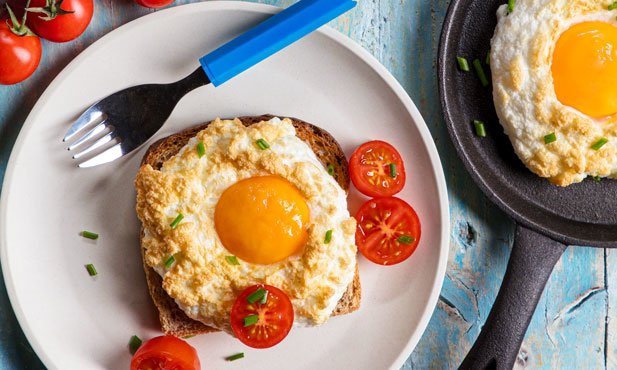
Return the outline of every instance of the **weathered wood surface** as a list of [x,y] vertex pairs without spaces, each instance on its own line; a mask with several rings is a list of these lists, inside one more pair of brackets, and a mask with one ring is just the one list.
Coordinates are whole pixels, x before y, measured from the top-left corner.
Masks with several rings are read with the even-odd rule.
[[[511,246],[514,227],[512,222],[483,196],[466,173],[450,142],[440,112],[435,68],[439,34],[448,4],[448,0],[359,0],[358,8],[331,25],[360,43],[389,69],[413,98],[426,120],[439,150],[446,173],[449,191],[452,224],[449,267],[437,308],[420,343],[404,365],[405,369],[455,369],[473,342],[487,316],[503,277]],[[617,369],[616,331],[617,327],[617,292],[613,283],[617,277],[617,252],[590,248],[569,248],[556,267],[530,326],[516,368],[551,369]],[[17,86],[0,86],[0,178],[2,180],[10,151],[21,126],[28,113],[46,87],[62,68],[82,50],[101,36],[127,22],[151,11],[133,4],[131,0],[96,0],[95,17],[87,32],[76,41],[62,45],[45,43],[42,65],[32,78]],[[29,346],[14,317],[5,289],[0,288],[0,369],[43,368]],[[282,6],[290,5],[294,0],[263,0],[259,2]],[[179,0],[173,5],[178,5],[192,1]]]

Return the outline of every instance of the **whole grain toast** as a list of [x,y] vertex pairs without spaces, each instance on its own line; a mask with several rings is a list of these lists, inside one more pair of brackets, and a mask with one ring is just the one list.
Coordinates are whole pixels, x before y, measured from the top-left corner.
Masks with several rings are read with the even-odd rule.
[[[146,264],[144,259],[144,269],[150,294],[154,304],[158,311],[162,331],[166,334],[181,337],[213,332],[218,330],[188,317],[162,287],[162,277]],[[331,163],[334,168],[334,177],[341,187],[348,193],[349,187],[349,177],[346,157],[337,141],[326,131],[311,124],[295,118],[289,118],[295,127],[297,136],[308,144],[325,167]],[[149,164],[155,169],[160,169],[163,163],[178,153],[181,148],[200,131],[207,127],[209,123],[205,123],[182,131],[160,140],[151,145],[142,159],[142,165]],[[334,316],[346,314],[359,309],[361,297],[361,289],[357,262],[354,279],[338,303],[332,314]],[[270,115],[239,117],[245,127],[256,123],[269,120],[275,116]],[[142,259],[144,256],[144,250],[142,246]],[[143,240],[143,229],[141,233]]]

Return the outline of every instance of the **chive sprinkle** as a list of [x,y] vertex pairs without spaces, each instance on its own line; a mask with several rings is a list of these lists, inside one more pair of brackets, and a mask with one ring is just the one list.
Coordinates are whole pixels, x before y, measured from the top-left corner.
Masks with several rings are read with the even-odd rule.
[[166,269],[167,269],[171,268],[175,261],[175,257],[172,255],[165,261],[164,265]]
[[84,238],[92,239],[93,240],[97,240],[99,236],[99,234],[85,230],[80,233]]
[[613,3],[608,6],[608,10],[612,10],[610,11],[617,9],[617,1]]
[[490,49],[487,53],[485,60],[485,64],[490,65]]
[[96,276],[98,274],[93,264],[89,264],[85,265],[85,267],[88,272],[90,276]]
[[544,142],[545,144],[549,144],[555,142],[557,139],[556,135],[554,132],[549,134],[545,136],[544,137]]
[[335,169],[333,165],[332,164],[328,164],[327,167],[327,171],[329,175],[333,176],[335,171]]
[[187,335],[182,337],[184,339],[189,339],[194,337],[196,335]]
[[178,215],[170,225],[171,229],[176,229],[176,228],[180,223],[183,220],[184,216],[183,214],[179,213]]
[[233,361],[244,358],[244,353],[238,353],[231,356],[226,357],[225,360],[228,361]]
[[456,57],[458,64],[460,70],[464,72],[469,72],[470,70],[468,62],[466,58],[462,57]]
[[260,301],[261,304],[266,304],[267,302],[268,295],[268,291],[266,291],[264,295]]
[[607,142],[608,144],[608,139],[604,137],[600,139],[591,146],[592,149],[597,151],[601,149]]
[[483,122],[478,120],[474,120],[473,122],[474,124],[475,132],[478,137],[486,137],[486,132],[485,127]]
[[269,148],[270,148],[270,146],[265,140],[260,138],[256,142],[256,144],[260,149],[265,150]]
[[483,87],[487,87],[489,84],[489,82],[479,59],[475,59],[473,62],[474,67],[478,77]]
[[333,231],[332,229],[328,230],[327,230],[325,235],[324,242],[325,244],[329,244],[330,243],[332,239],[332,235]]
[[508,0],[507,11],[508,9],[508,14],[513,12],[515,4],[515,0]]
[[404,244],[410,244],[414,242],[415,240],[415,238],[411,236],[406,235],[402,235],[397,238],[397,240],[398,242]]
[[203,142],[199,142],[197,146],[197,151],[199,158],[203,157],[205,154],[205,146]]
[[395,163],[391,163],[389,164],[390,176],[392,178],[396,178],[397,174],[396,169],[396,165]]
[[267,292],[268,291],[260,287],[254,292],[247,297],[247,301],[252,304],[263,298],[263,297]]
[[236,256],[230,255],[231,256],[226,256],[225,258],[228,264],[233,265],[240,265],[240,264]]
[[593,176],[592,179],[597,182],[600,182],[601,181],[601,177],[599,176]]
[[130,338],[129,343],[130,354],[134,354],[137,350],[142,345],[142,341],[138,336],[134,335]]
[[259,315],[255,314],[247,316],[243,319],[244,323],[244,327],[247,327],[256,324],[259,320]]

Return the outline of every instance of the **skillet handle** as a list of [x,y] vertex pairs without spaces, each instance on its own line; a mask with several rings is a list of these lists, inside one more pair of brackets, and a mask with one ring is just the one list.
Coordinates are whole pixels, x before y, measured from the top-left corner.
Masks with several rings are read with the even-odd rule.
[[514,364],[527,329],[547,281],[556,263],[562,255],[567,246],[520,225],[517,225],[516,233],[512,252],[508,264],[507,270],[496,300],[478,338],[459,369],[464,370],[471,369],[475,370],[484,369],[511,370]]

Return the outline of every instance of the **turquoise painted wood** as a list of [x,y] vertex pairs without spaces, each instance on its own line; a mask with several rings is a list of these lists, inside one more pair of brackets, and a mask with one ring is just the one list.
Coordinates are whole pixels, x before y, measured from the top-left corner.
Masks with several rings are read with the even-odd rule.
[[[487,316],[503,277],[512,242],[514,224],[482,195],[465,171],[450,142],[440,112],[435,68],[439,34],[448,4],[448,0],[359,0],[359,5],[353,12],[334,22],[332,26],[360,43],[389,69],[413,98],[425,118],[440,153],[446,173],[451,204],[451,218],[452,224],[449,265],[440,300],[426,332],[415,350],[404,365],[403,369],[455,369],[477,336]],[[557,265],[533,319],[520,353],[516,368],[551,369],[617,369],[617,285],[617,251],[586,248],[569,248]],[[62,68],[82,50],[101,36],[127,22],[152,11],[135,6],[130,0],[96,0],[95,18],[86,33],[76,41],[62,45],[45,43],[42,65],[32,78],[17,86],[0,86],[0,180],[4,174],[9,154],[20,128],[28,113],[46,87]],[[0,369],[44,368],[28,344],[15,319],[5,289],[0,281]],[[282,6],[291,5],[292,0],[262,0],[258,2]],[[173,5],[179,5],[191,1],[179,0]]]

